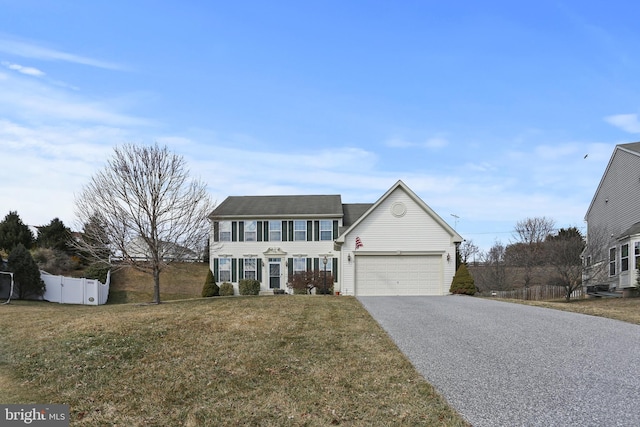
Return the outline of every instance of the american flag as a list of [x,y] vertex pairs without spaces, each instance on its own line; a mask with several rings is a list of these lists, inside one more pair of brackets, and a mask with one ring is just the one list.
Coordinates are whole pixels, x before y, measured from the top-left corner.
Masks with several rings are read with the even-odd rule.
[[356,237],[355,242],[355,249],[357,250],[359,248],[363,247],[363,245],[361,239],[358,237]]

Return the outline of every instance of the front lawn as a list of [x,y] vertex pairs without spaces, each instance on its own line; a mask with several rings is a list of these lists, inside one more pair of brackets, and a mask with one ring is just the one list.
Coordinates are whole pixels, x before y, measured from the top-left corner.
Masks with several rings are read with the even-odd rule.
[[218,298],[164,303],[160,305],[132,305],[78,306],[16,301],[0,307],[0,393],[2,403],[70,403],[72,425],[169,426],[225,425],[294,426],[336,425],[355,426],[437,425],[448,426],[467,425],[460,417],[415,370],[386,334],[354,298],[323,296],[275,296]]

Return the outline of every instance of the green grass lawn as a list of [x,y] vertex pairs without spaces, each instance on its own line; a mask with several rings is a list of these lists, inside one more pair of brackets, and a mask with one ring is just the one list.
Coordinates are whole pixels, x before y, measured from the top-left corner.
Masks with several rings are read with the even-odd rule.
[[416,371],[387,335],[353,297],[274,296],[219,298],[172,302],[156,305],[115,304],[95,307],[16,301],[0,307],[0,394],[2,403],[64,403],[70,405],[72,425],[166,426],[231,425],[271,426],[310,426],[323,425],[367,426],[426,425],[458,426],[467,424]]

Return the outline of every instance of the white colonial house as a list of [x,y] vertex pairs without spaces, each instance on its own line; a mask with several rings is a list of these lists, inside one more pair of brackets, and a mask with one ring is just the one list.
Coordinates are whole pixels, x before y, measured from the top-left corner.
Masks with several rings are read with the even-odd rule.
[[[585,251],[585,285],[606,285],[612,290],[623,290],[635,287],[640,261],[640,142],[616,145],[584,219],[587,223],[587,246],[594,245],[601,246],[600,250]],[[599,274],[589,274],[599,266],[604,267],[599,269]]]
[[238,293],[238,281],[244,278],[258,279],[263,292],[278,289],[289,291],[287,284],[294,273],[307,270],[326,270],[335,278],[334,291],[346,295],[447,295],[455,272],[457,246],[462,240],[461,236],[400,180],[373,204],[343,204],[340,195],[262,196],[229,196],[209,215],[212,223],[210,266],[218,283],[231,282]]

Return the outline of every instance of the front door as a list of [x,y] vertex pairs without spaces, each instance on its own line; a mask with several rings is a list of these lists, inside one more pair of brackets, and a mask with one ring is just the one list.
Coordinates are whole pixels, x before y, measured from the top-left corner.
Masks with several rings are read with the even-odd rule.
[[269,285],[270,289],[279,289],[281,286],[281,258],[269,258]]

